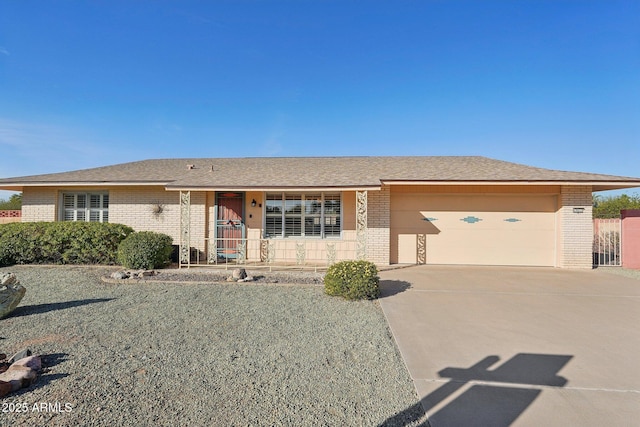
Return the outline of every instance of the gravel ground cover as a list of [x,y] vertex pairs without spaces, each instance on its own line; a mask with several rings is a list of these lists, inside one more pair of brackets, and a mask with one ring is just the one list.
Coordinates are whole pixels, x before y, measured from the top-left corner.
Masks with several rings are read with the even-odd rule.
[[395,345],[377,301],[351,302],[325,295],[321,286],[307,285],[281,286],[282,280],[293,281],[295,272],[280,277],[278,284],[192,283],[203,278],[191,272],[171,278],[185,283],[146,282],[106,283],[100,279],[116,269],[103,267],[42,266],[13,266],[0,272],[14,272],[28,291],[15,313],[0,321],[0,352],[10,355],[26,347],[43,356],[44,371],[34,385],[1,399],[0,425],[25,426],[279,426],[321,425],[332,426],[414,426],[424,422],[412,382]]
[[[225,283],[232,274],[233,268],[227,270],[219,269],[192,268],[190,269],[171,269],[155,270],[158,274],[144,278],[148,280],[170,282],[202,282],[206,283],[217,282]],[[317,272],[293,270],[273,271],[246,268],[247,274],[253,278],[253,283],[264,284],[299,284],[322,285],[323,281],[324,273]]]
[[607,273],[620,275],[640,280],[640,270],[636,270],[617,267],[599,267],[598,270]]

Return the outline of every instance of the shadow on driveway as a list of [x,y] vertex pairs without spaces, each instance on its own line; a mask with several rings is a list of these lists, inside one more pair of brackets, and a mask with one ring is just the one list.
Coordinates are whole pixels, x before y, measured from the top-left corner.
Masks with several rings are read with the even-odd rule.
[[[543,391],[540,387],[563,387],[568,383],[567,379],[556,374],[574,357],[567,355],[552,355],[519,353],[493,370],[488,369],[500,361],[498,356],[488,356],[469,368],[448,367],[438,372],[439,377],[450,379],[420,401],[380,425],[386,427],[415,425],[428,413],[430,419],[419,425],[436,427],[445,426],[461,426],[474,425],[508,427],[528,408]],[[457,397],[451,399],[457,393]],[[463,388],[467,389],[460,393]]]
[[380,298],[390,297],[391,296],[404,292],[408,290],[412,287],[411,283],[405,281],[397,280],[382,280],[379,282],[381,293]]

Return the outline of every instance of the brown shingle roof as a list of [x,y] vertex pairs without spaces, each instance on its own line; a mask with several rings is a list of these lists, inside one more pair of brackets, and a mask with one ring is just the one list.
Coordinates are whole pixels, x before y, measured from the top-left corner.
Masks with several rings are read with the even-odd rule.
[[[578,172],[571,172],[545,169],[476,156],[441,156],[415,157],[299,157],[156,159],[139,161],[76,171],[12,178],[0,179],[0,188],[13,186],[71,184],[97,185],[102,184],[158,184],[173,188],[265,188],[316,187],[320,188],[337,187],[379,187],[382,182],[402,181],[421,182],[558,182],[620,183],[621,187],[640,186],[640,178],[636,178]],[[194,169],[188,169],[187,165],[193,165]]]

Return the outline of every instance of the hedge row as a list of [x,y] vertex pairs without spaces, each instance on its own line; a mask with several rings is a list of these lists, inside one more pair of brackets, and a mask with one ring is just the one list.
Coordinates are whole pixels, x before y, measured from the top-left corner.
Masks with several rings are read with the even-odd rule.
[[50,264],[115,264],[117,260],[117,249],[121,242],[133,232],[133,228],[120,224],[89,222],[32,222],[30,223],[10,223],[0,225],[0,266],[19,264],[45,263]]

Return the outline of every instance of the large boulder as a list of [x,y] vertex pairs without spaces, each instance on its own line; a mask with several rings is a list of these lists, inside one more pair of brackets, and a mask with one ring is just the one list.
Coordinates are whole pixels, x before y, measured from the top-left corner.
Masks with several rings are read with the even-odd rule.
[[31,385],[36,379],[38,373],[42,368],[42,361],[40,356],[33,355],[28,348],[17,353],[10,359],[6,361],[6,355],[0,354],[0,398],[10,393]]
[[13,273],[0,274],[0,319],[11,313],[18,305],[22,299],[26,291],[26,290],[19,282]]
[[42,367],[41,357],[33,355],[23,358],[12,363],[4,372],[0,373],[0,398],[10,393],[29,386],[35,381],[38,372]]

